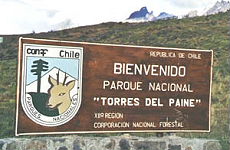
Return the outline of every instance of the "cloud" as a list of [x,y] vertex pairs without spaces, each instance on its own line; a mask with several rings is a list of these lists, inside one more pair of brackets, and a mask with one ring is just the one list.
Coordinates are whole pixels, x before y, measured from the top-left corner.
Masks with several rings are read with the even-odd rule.
[[0,12],[2,21],[1,22],[0,34],[10,34],[27,33],[31,33],[33,30],[38,31],[46,31],[49,26],[47,23],[48,19],[47,15],[45,11],[39,11],[35,8],[32,6],[22,3],[18,1],[16,3],[11,0],[12,1],[0,1],[0,7],[1,5]]
[[133,11],[139,10],[142,6],[147,6],[148,10],[152,10],[155,16],[164,11],[172,14],[179,15],[183,15],[187,13],[192,10],[199,10],[210,7],[209,6],[214,4],[217,0],[150,0],[94,0],[29,0],[0,0],[0,6],[1,22],[0,34],[23,33],[29,33],[34,30],[37,32],[41,32],[45,31],[54,30],[54,27],[64,25],[68,27],[89,25],[94,24],[111,21],[122,21],[126,19]]
[[165,0],[169,3],[174,6],[180,8],[190,8],[188,9],[195,8],[204,7],[211,4],[215,3],[217,0]]
[[[8,0],[7,1],[8,2],[14,2],[23,3],[23,1],[21,0]],[[0,0],[0,2],[1,2],[5,1],[7,0],[4,0]]]
[[185,8],[197,7],[197,5],[202,1],[200,0],[199,1],[193,0],[167,0],[169,3],[177,7],[187,7]]
[[52,29],[50,30],[60,30],[69,28],[73,26],[74,24],[71,19],[66,19],[56,24],[52,25]]
[[56,10],[43,10],[47,12],[46,13],[49,18],[52,18],[60,11]]

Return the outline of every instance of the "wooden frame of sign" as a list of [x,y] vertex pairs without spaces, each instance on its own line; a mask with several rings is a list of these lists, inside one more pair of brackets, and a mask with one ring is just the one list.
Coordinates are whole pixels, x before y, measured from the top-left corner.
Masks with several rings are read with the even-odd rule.
[[213,50],[205,50],[136,46],[89,43],[81,42],[73,42],[53,40],[46,40],[26,38],[19,38],[19,45],[17,93],[16,128],[16,135],[87,133],[126,132],[210,132],[210,115],[212,72]]

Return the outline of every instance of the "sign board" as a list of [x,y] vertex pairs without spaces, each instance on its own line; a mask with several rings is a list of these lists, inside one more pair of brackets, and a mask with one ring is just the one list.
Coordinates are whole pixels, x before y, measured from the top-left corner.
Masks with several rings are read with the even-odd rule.
[[18,73],[17,105],[16,124],[16,135],[41,134],[80,133],[130,132],[210,132],[210,99],[212,75],[212,59],[213,55],[211,50],[201,50],[168,48],[133,46],[101,44],[32,39],[26,38],[20,38]]

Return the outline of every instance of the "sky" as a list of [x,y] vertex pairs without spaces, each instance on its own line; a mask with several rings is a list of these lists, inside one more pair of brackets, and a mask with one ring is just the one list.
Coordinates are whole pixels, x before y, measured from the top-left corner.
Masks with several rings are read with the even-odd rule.
[[0,14],[1,18],[0,27],[0,35],[7,34],[20,34],[36,32],[36,33],[73,27],[97,24],[111,21],[118,22],[126,20],[132,12],[139,10],[141,7],[146,6],[149,11],[153,11],[153,13],[156,17],[160,12],[165,12],[179,16],[185,15],[190,11],[194,10],[198,10],[198,12],[202,12],[213,6],[217,0],[0,0]]
[[[42,72],[42,76],[43,76],[55,67],[60,69],[65,72],[66,72],[73,77],[76,77],[74,78],[78,79],[79,74],[78,70],[79,66],[78,67],[79,61],[78,59],[69,59],[57,58],[55,59],[51,58],[47,58],[41,57],[41,59],[49,63],[48,66],[49,66],[48,71],[44,72]],[[32,65],[34,65],[33,62],[34,61],[39,59],[39,57],[28,57],[27,61],[27,68],[26,72],[27,76],[27,84],[29,84],[34,81],[37,80],[37,76],[32,73],[31,74]],[[67,66],[72,66],[70,67],[65,67]],[[73,69],[74,68],[76,69]]]

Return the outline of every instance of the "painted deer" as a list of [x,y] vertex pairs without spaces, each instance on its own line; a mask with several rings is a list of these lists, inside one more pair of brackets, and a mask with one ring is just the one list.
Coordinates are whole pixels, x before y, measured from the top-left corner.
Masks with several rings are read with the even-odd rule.
[[65,74],[65,75],[63,83],[60,83],[59,80],[59,69],[57,75],[57,80],[56,80],[52,77],[50,75],[48,80],[51,85],[50,90],[49,88],[48,92],[50,95],[50,97],[47,104],[49,108],[57,108],[59,112],[59,114],[61,114],[66,111],[69,107],[71,103],[70,92],[73,88],[75,84],[75,81],[70,81],[67,83],[65,83],[67,78],[66,73]]

